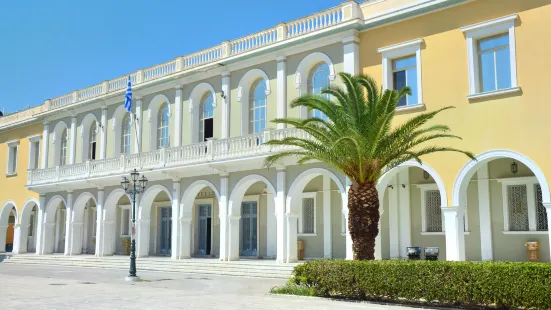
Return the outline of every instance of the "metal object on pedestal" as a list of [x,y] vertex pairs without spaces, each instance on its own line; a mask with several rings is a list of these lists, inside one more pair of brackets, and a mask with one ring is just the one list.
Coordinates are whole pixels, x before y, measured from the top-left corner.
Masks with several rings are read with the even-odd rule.
[[526,242],[525,245],[527,249],[527,253],[528,261],[533,262],[538,262],[540,261],[539,254],[540,243],[535,241],[531,241],[533,242]]
[[421,248],[419,247],[407,247],[407,255],[409,260],[419,260],[421,257]]

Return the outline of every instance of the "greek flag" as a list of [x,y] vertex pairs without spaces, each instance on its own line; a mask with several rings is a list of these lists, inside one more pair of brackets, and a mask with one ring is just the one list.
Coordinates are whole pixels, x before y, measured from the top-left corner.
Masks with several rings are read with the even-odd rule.
[[130,77],[128,77],[128,81],[127,88],[125,96],[125,102],[124,106],[127,111],[130,112],[131,112],[132,104],[132,94],[131,81]]

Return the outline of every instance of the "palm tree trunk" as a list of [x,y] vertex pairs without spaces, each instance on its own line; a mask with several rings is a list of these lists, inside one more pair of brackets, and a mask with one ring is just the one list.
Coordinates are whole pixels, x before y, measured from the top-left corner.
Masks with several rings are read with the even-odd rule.
[[353,182],[349,189],[348,196],[348,208],[349,212],[348,225],[353,244],[354,260],[374,260],[375,244],[375,239],[379,232],[378,225],[380,219],[379,206],[379,199],[375,182],[369,182],[361,183]]

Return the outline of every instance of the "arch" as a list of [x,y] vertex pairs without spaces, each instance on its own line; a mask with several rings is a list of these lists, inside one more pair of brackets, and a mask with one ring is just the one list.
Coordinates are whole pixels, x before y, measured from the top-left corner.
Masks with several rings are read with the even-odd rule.
[[237,100],[241,103],[241,134],[245,135],[249,134],[249,122],[250,94],[254,83],[259,80],[264,80],[266,89],[265,90],[265,94],[266,96],[270,95],[271,91],[270,81],[267,74],[263,70],[255,68],[248,71],[241,79],[239,83],[237,96]]
[[46,212],[44,223],[54,223],[55,221],[55,216],[56,210],[60,203],[63,202],[63,203],[66,208],[66,201],[63,197],[59,195],[56,195],[51,198],[50,199],[47,204],[45,210],[45,214]]
[[395,175],[399,172],[401,168],[412,167],[416,167],[420,168],[429,173],[429,174],[435,181],[439,190],[441,198],[441,206],[448,206],[447,194],[445,186],[443,181],[439,174],[430,166],[425,163],[420,163],[414,160],[410,160],[403,163],[387,172],[379,178],[376,186],[380,196],[381,197],[389,183]]
[[[302,194],[305,186],[313,179],[321,175],[324,175],[332,179],[338,187],[341,194],[345,193],[345,187],[343,184],[334,173],[326,169],[322,168],[312,168],[303,172],[298,176],[295,179],[289,188],[289,189],[286,201],[286,213],[296,213],[297,210],[294,209],[291,203],[293,198],[298,196]],[[347,206],[343,204],[342,208],[344,209]]]
[[[115,111],[112,117],[111,125],[111,129],[115,132],[114,139],[114,148],[113,155],[116,156],[121,154],[121,138],[123,134],[122,132],[123,122],[128,113],[124,107],[124,105],[120,105]],[[131,127],[130,134],[130,141],[134,141],[133,138],[134,132]],[[130,152],[131,154],[134,145],[130,142]],[[133,117],[130,117],[130,124],[133,125]]]
[[234,187],[231,193],[229,200],[228,211],[228,215],[233,216],[241,216],[241,203],[244,196],[249,187],[258,182],[263,182],[267,187],[269,192],[275,197],[276,195],[276,191],[272,183],[268,179],[260,175],[254,174],[243,177]]
[[81,138],[82,143],[81,148],[82,146],[81,162],[84,162],[89,159],[90,138],[91,128],[96,123],[95,131],[96,135],[96,144],[99,145],[99,141],[97,139],[99,132],[98,120],[96,116],[92,113],[88,113],[82,120],[79,129],[79,134]]
[[163,190],[169,197],[170,201],[172,201],[172,197],[171,192],[165,186],[158,184],[152,186],[143,193],[140,198],[140,203],[138,211],[138,218],[144,220],[150,220],[151,207],[154,200],[157,195]]
[[79,195],[75,201],[73,205],[73,216],[72,221],[75,222],[83,222],[84,212],[87,203],[90,199],[93,200],[96,205],[97,205],[97,201],[93,194],[89,192],[84,192]]
[[56,166],[60,164],[61,148],[61,139],[63,139],[63,135],[64,131],[67,131],[67,140],[69,139],[69,135],[68,128],[67,124],[63,121],[58,121],[52,132],[52,145],[54,149],[53,166]]
[[0,210],[0,226],[7,226],[8,224],[10,214],[12,210],[14,210],[15,218],[15,223],[18,223],[19,218],[16,205],[12,200],[8,200],[10,201],[5,202],[1,209]]
[[188,106],[188,111],[191,115],[191,131],[190,131],[192,143],[202,142],[199,138],[199,131],[201,118],[200,111],[200,105],[206,93],[211,93],[213,100],[213,107],[216,108],[217,104],[216,92],[210,83],[203,82],[194,87],[190,95]]
[[104,208],[105,216],[103,220],[111,221],[115,221],[116,217],[116,207],[118,202],[122,196],[126,195],[129,200],[132,201],[131,197],[121,188],[117,188],[110,193],[105,200],[104,204]]
[[208,187],[213,190],[218,200],[221,197],[218,190],[213,183],[205,180],[199,180],[194,182],[189,186],[187,188],[183,194],[180,205],[180,218],[192,218],[192,208],[196,197],[203,188]]
[[470,160],[463,166],[455,180],[452,191],[452,206],[460,206],[465,205],[467,186],[473,176],[481,166],[495,159],[510,158],[518,161],[524,164],[533,172],[537,179],[542,190],[542,199],[543,203],[550,203],[551,199],[549,189],[549,185],[543,172],[535,162],[528,157],[520,153],[513,151],[496,149],[498,150],[491,150],[480,154],[476,156],[476,160]]
[[32,211],[35,206],[38,208],[39,204],[38,200],[34,198],[30,198],[25,201],[25,202],[22,209],[20,219],[20,224],[23,225],[29,225],[30,223],[30,219],[32,212]]
[[[329,68],[329,80],[332,81],[336,78],[334,66],[332,60],[326,54],[319,52],[315,52],[310,54],[303,58],[299,65],[295,74],[295,86],[299,91],[300,96],[304,95],[308,93],[308,80],[310,76],[311,71],[320,63],[326,63]],[[304,106],[300,110],[300,118],[307,118],[307,110]]]
[[168,110],[168,116],[170,120],[171,114],[171,103],[167,96],[162,94],[158,94],[151,100],[148,106],[148,114],[147,119],[150,124],[150,150],[154,150],[157,149],[158,132],[157,128],[158,128],[159,111],[165,102]]

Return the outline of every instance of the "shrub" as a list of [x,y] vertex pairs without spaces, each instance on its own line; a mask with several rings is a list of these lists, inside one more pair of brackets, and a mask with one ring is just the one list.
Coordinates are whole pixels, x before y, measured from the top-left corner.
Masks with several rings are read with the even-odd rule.
[[313,294],[329,297],[340,297],[369,300],[407,301],[459,306],[540,309],[551,309],[551,264],[539,263],[491,262],[406,261],[351,261],[319,260],[305,263],[295,267],[293,281],[298,285],[313,289]]

